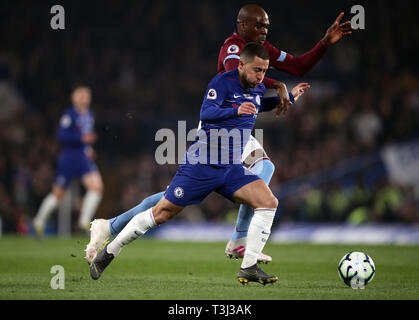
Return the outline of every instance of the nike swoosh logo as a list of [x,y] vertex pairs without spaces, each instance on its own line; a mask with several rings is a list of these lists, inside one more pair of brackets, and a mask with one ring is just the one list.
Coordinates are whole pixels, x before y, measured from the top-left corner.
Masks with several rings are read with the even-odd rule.
[[270,235],[269,234],[271,233],[263,231],[262,230],[262,234]]
[[235,99],[240,97],[240,95],[238,95],[234,94],[233,96]]

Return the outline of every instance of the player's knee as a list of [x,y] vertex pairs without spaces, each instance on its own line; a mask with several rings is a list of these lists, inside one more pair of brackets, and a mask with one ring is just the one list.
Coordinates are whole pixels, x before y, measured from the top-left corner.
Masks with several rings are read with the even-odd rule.
[[60,187],[54,187],[53,191],[53,195],[54,195],[57,201],[57,202],[61,202],[64,197],[65,193],[65,189],[64,189]]
[[86,187],[89,191],[93,191],[99,193],[103,193],[104,189],[104,187],[103,182],[99,179],[91,179],[87,184],[86,182]]
[[91,189],[91,190],[102,194],[104,191],[104,187],[102,183],[97,183],[99,184],[95,184]]
[[277,208],[279,203],[278,199],[273,195],[269,197],[265,200],[265,204],[264,207],[267,208]]
[[162,208],[154,207],[152,213],[153,211],[153,216],[156,223],[158,225],[162,224],[166,222],[171,219],[173,215],[171,214],[170,210],[169,210]]

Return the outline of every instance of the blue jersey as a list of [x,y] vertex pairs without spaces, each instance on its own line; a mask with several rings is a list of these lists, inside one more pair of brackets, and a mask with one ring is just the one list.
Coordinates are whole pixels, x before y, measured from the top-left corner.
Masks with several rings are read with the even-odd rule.
[[62,152],[71,151],[79,151],[84,152],[89,145],[84,143],[82,140],[83,135],[88,133],[92,133],[94,129],[94,118],[92,112],[89,110],[83,114],[78,113],[74,107],[69,107],[65,111],[61,117],[59,129],[58,134],[58,139],[62,147]]
[[94,118],[92,113],[90,110],[83,114],[78,113],[74,107],[69,107],[61,116],[58,134],[58,139],[62,147],[62,149],[57,161],[57,170],[54,184],[59,185],[66,188],[70,182],[75,178],[79,178],[90,172],[98,170],[93,161],[89,159],[86,152],[90,145],[83,142],[82,140],[83,134],[92,133],[94,128]]
[[[258,87],[251,89],[245,89],[240,83],[238,70],[236,69],[216,76],[211,80],[207,88],[200,113],[201,127],[198,132],[194,142],[188,149],[186,163],[200,163],[217,165],[236,164],[241,163],[241,157],[243,150],[249,139],[258,113],[272,110],[278,105],[279,101],[277,97],[264,98],[265,87],[262,83]],[[256,115],[244,115],[238,116],[238,107],[245,102],[250,102],[254,104],[256,108]]]

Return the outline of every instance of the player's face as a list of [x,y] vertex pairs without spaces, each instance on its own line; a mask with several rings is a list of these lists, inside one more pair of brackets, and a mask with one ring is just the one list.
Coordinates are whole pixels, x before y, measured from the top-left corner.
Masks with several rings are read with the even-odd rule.
[[249,19],[248,21],[244,22],[243,29],[244,33],[244,37],[247,42],[255,42],[263,44],[266,39],[268,33],[269,25],[269,17],[265,14],[263,15],[258,15]]
[[269,60],[264,60],[256,56],[252,62],[245,62],[240,60],[239,66],[239,70],[240,80],[242,84],[245,88],[255,88],[260,85],[263,80],[267,70],[269,66]]
[[72,97],[72,101],[75,106],[82,109],[86,109],[89,108],[91,101],[91,93],[90,89],[86,88],[78,88],[73,92]]

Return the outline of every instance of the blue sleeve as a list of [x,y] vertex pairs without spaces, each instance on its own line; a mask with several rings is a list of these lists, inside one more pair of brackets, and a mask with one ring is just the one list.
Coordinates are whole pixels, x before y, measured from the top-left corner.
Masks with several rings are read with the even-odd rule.
[[222,120],[238,117],[238,108],[227,108],[221,107],[227,96],[228,91],[224,82],[219,78],[212,82],[211,82],[206,93],[206,95],[201,108],[200,115],[200,120],[209,123],[213,123]]
[[64,114],[63,114],[60,120],[60,124],[58,134],[58,139],[63,145],[68,146],[83,146],[84,144],[82,141],[82,137],[81,133],[77,130],[75,129],[74,120],[71,116],[70,114],[66,113]]
[[259,112],[267,112],[272,110],[276,108],[279,103],[279,98],[276,96],[272,97],[264,98],[261,99],[261,106],[259,110]]
[[[259,110],[259,112],[267,112],[272,110],[276,108],[279,103],[279,98],[276,96],[272,97],[264,98],[261,99],[261,107]],[[292,104],[295,102],[294,97],[290,91],[289,94],[290,100]]]

